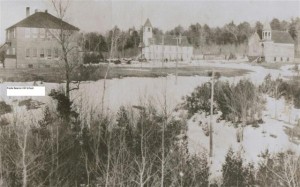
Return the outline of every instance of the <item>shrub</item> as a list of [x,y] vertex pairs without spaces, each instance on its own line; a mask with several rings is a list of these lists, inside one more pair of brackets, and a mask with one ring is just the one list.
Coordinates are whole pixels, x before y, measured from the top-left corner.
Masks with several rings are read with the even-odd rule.
[[44,103],[33,100],[30,98],[28,99],[26,99],[19,102],[18,106],[25,106],[27,110],[37,109],[41,107],[40,106],[44,104]]
[[79,115],[74,111],[72,109],[72,101],[63,93],[59,91],[52,89],[49,95],[50,96],[55,100],[57,101],[57,108],[56,108],[60,116],[61,117],[66,120],[69,120],[71,116],[72,117],[76,117]]
[[9,125],[9,120],[8,122],[7,118],[0,118],[0,127]]
[[91,53],[85,53],[83,57],[83,63],[86,64],[90,64],[90,63],[94,64],[99,63],[102,58],[103,60],[103,57],[101,53],[89,52]]
[[255,184],[254,169],[254,168],[253,164],[244,165],[243,160],[240,154],[238,153],[234,153],[232,149],[233,148],[230,148],[227,154],[225,159],[225,163],[222,165],[223,185],[224,186],[238,187],[241,186],[251,186]]
[[[221,118],[235,123],[243,121],[250,124],[255,123],[260,120],[262,111],[264,108],[265,100],[264,102],[262,95],[258,91],[254,84],[248,80],[240,80],[236,85],[225,82],[219,81],[215,83],[214,102],[214,114],[217,110],[222,112]],[[206,112],[208,115],[210,111],[210,106],[211,88],[209,84],[202,84],[193,91],[191,95],[185,97],[184,108],[188,110],[189,116],[191,116],[196,113],[200,111]],[[256,115],[259,119],[254,119]]]
[[6,104],[6,102],[4,101],[0,101],[0,115],[1,115],[12,112],[12,108],[11,105]]
[[268,74],[265,78],[263,83],[259,86],[259,90],[263,93],[267,94],[271,97],[276,98],[274,99],[279,99],[282,97],[284,97],[286,101],[293,101],[294,107],[296,108],[300,108],[300,85],[292,81],[291,82],[287,82],[280,78],[273,80],[270,74]]
[[265,152],[260,155],[263,159],[261,163],[259,164],[259,168],[257,174],[257,181],[259,186],[276,186],[280,187],[291,186],[298,186],[296,185],[291,185],[293,184],[297,184],[300,180],[300,157],[295,154],[294,152],[290,151],[283,152],[272,155],[270,154],[268,150],[265,151]]
[[200,111],[205,111],[203,112],[209,113],[210,111],[210,105],[211,89],[209,84],[202,84],[202,85],[197,87],[191,94],[191,95],[185,97],[184,106],[184,108],[188,110],[189,115],[191,116],[196,113]]

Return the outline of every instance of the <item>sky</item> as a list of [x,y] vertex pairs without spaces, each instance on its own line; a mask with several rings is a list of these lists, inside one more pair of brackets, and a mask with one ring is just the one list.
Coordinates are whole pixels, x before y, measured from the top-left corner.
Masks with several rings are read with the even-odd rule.
[[[109,0],[70,0],[70,6],[68,10],[66,20],[70,23],[78,27],[84,32],[90,32],[92,31],[104,33],[115,25],[122,29],[127,29],[132,27],[139,28],[149,18],[153,26],[161,29],[165,31],[180,25],[186,28],[193,23],[207,24],[212,27],[221,26],[233,20],[237,24],[244,21],[250,22],[253,26],[257,20],[263,23],[270,21],[275,17],[281,20],[290,20],[291,18],[300,17],[300,0],[296,1],[275,1],[267,0],[263,1],[253,0],[214,0],[210,1],[198,0],[191,1],[167,0],[154,1],[146,0],[142,1],[132,0],[123,1]],[[25,8],[29,6],[32,15],[36,9],[43,12],[47,9],[49,13],[56,15],[49,0],[0,0],[0,44],[4,42],[5,36],[5,29],[21,20],[25,18]]]

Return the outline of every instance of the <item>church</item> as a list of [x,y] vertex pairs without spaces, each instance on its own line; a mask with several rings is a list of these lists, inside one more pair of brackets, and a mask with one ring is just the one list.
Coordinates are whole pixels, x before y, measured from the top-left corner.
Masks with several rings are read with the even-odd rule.
[[270,24],[266,23],[263,27],[263,29],[260,37],[258,33],[256,32],[249,38],[248,45],[248,57],[250,61],[256,60],[262,62],[272,62],[270,63],[279,62],[292,62],[294,61],[295,51],[295,46],[294,41],[290,34],[286,31],[282,31],[272,30]]
[[192,59],[193,53],[193,47],[189,44],[186,36],[178,36],[178,37],[171,35],[167,35],[153,34],[153,28],[149,19],[147,19],[144,25],[143,30],[142,56],[144,58],[150,61],[177,61],[175,60],[184,61],[189,61]]

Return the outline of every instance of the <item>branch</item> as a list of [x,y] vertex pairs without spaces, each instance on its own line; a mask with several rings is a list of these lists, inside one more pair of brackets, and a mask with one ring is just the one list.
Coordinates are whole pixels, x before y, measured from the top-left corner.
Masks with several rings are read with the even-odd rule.
[[79,81],[75,81],[77,82],[71,82],[73,83],[77,83],[76,87],[70,89],[69,91],[78,90],[81,82]]

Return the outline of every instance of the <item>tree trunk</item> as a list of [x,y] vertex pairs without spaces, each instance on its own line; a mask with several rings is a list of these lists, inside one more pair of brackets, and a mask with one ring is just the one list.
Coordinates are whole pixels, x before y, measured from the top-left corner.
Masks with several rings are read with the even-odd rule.
[[26,154],[27,138],[28,132],[29,131],[25,130],[24,139],[22,150],[22,169],[23,167],[22,176],[22,187],[26,187],[27,185],[27,169],[26,158]]
[[108,187],[109,185],[109,180],[108,182],[109,178],[110,164],[111,155],[110,144],[111,134],[112,133],[108,132],[109,133],[108,146],[108,154],[107,159],[106,170],[106,174],[105,187]]
[[[162,146],[161,144],[162,148],[162,153],[161,168],[161,187],[164,187],[164,173],[165,157],[165,141],[164,143],[165,139],[164,141],[165,137],[165,121],[163,122],[162,133]],[[166,116],[165,117],[166,119]]]

